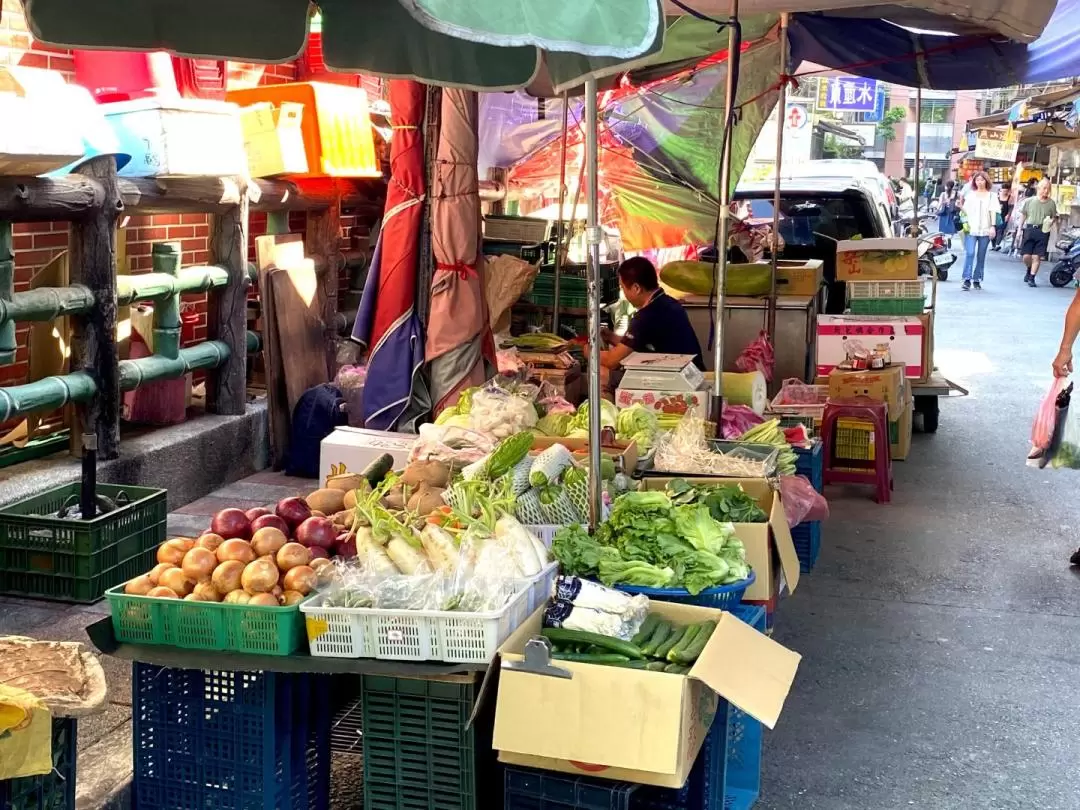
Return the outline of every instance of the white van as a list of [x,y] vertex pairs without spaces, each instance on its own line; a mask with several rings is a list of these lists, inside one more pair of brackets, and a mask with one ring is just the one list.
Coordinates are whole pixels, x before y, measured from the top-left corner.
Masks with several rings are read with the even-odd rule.
[[887,221],[893,222],[899,217],[898,201],[889,181],[873,161],[862,159],[817,159],[782,167],[782,177],[799,178],[823,178],[854,179],[873,193],[875,200],[881,207]]

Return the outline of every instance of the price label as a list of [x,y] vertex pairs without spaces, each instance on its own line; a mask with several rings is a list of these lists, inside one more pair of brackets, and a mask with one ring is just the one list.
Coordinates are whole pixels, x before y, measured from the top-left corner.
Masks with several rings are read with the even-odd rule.
[[395,642],[401,642],[405,640],[405,635],[403,631],[398,629],[392,629],[387,631],[386,636],[388,641]]

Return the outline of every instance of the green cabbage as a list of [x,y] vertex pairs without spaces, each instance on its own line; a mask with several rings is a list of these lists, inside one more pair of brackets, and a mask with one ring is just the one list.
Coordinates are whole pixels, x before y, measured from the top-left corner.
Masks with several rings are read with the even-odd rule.
[[540,419],[536,427],[546,435],[558,437],[565,437],[570,428],[570,424],[572,419],[572,415],[567,413],[561,413],[557,414],[549,414]]
[[[601,403],[601,427],[609,427],[616,429],[619,410],[615,404],[602,398]],[[584,402],[579,407],[572,420],[572,427],[575,429],[589,430],[589,411],[588,402]]]

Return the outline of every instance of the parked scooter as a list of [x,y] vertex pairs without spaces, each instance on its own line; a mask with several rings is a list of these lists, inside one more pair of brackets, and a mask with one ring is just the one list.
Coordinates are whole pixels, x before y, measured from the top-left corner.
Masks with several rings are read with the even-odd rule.
[[1059,240],[1058,247],[1064,254],[1051,271],[1049,278],[1052,287],[1062,288],[1073,282],[1076,273],[1080,266],[1080,238],[1075,238],[1063,249]]
[[949,269],[957,262],[957,256],[949,250],[949,243],[943,234],[937,232],[920,236],[918,242],[918,275],[923,276],[930,276],[936,272],[938,281],[947,281]]

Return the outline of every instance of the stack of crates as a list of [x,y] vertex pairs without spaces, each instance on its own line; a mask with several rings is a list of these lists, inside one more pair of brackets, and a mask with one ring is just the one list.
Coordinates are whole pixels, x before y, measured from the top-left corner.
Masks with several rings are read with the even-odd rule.
[[[559,302],[560,308],[581,309],[588,306],[586,270],[586,265],[568,264],[561,267],[560,274]],[[531,291],[525,294],[521,300],[540,306],[554,306],[554,265],[543,265],[533,284]],[[618,300],[619,292],[617,264],[602,264],[600,268],[600,292],[601,302],[605,304],[612,303]]]
[[77,722],[73,718],[52,718],[52,750],[53,770],[47,774],[0,781],[0,810],[75,810]]
[[239,672],[177,669],[134,663],[132,679],[133,755],[133,805],[141,810],[175,810],[179,808],[233,808],[247,810],[327,810],[329,803],[329,755],[330,714],[328,677],[303,673]]
[[549,223],[544,220],[525,217],[509,216],[486,216],[483,223],[484,234],[483,243],[483,255],[494,255],[509,254],[533,264],[539,263],[545,260],[548,254]]
[[[812,570],[816,563],[820,550],[822,530],[820,521],[804,521],[791,530],[793,541],[800,563],[801,572],[806,573]],[[815,440],[809,448],[795,447],[796,461],[796,474],[807,478],[817,492],[823,493],[823,446],[821,440]],[[841,432],[838,426],[837,435]]]
[[[495,755],[490,743],[493,715],[482,717],[466,728],[478,695],[479,681],[474,676],[457,676],[438,681],[364,675],[362,689],[362,709],[364,777],[364,810],[409,810],[422,807],[431,810],[481,810],[501,806],[501,787],[496,774]],[[494,700],[485,711],[494,712]]]
[[849,311],[856,315],[881,315],[888,316],[921,315],[926,304],[925,280],[921,279],[914,281],[846,281]]
[[[755,804],[759,795],[763,733],[763,724],[721,699],[711,729],[704,742],[685,786],[678,790],[567,775],[507,766],[505,776],[505,810],[746,810]],[[739,605],[729,611],[760,632],[765,632],[766,614],[762,606]]]

